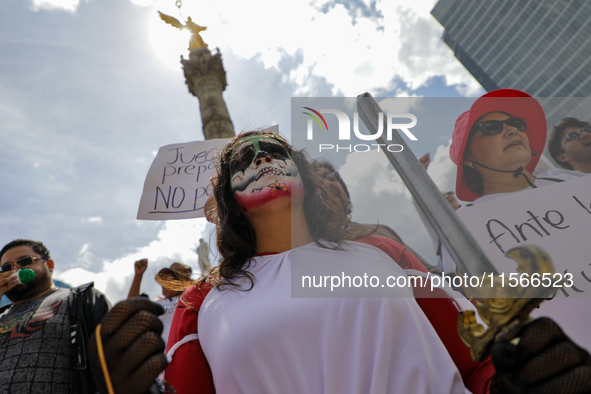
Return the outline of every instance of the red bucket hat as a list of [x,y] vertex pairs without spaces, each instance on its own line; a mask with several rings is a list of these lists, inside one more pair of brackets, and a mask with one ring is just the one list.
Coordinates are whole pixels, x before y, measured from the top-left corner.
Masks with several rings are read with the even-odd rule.
[[537,100],[526,93],[515,89],[500,89],[485,94],[474,102],[470,110],[463,113],[456,120],[450,151],[451,160],[457,165],[456,194],[458,198],[464,201],[473,201],[480,196],[469,189],[463,178],[463,158],[471,128],[483,116],[492,112],[504,112],[512,116],[524,118],[526,125],[525,132],[529,140],[532,157],[525,169],[530,173],[534,170],[539,160],[546,142],[547,130],[546,120],[544,112]]

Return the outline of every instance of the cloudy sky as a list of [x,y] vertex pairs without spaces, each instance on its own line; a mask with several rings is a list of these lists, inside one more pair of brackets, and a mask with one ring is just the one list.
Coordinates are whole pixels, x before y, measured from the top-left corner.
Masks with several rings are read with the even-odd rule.
[[[211,48],[220,48],[229,83],[224,95],[236,131],[279,123],[281,133],[290,135],[291,97],[352,97],[367,91],[375,97],[412,96],[439,97],[478,96],[484,92],[441,41],[442,28],[429,13],[436,1],[284,1],[260,0],[242,1],[184,0],[180,14],[173,0],[26,0],[4,3],[0,19],[0,164],[3,187],[0,197],[0,238],[2,245],[18,237],[41,240],[49,247],[56,262],[55,277],[76,286],[92,280],[114,302],[125,298],[133,275],[133,261],[146,256],[150,263],[142,289],[154,298],[161,292],[150,277],[160,268],[179,260],[198,270],[194,248],[200,238],[210,238],[204,219],[168,221],[140,221],[135,218],[145,176],[159,146],[203,139],[198,101],[188,93],[179,59],[186,54],[187,36],[158,19],[157,9],[183,20],[188,16],[209,29],[201,35]],[[410,200],[380,155],[344,157],[340,169],[353,190],[362,185],[375,191],[380,199]],[[420,139],[411,148],[418,155],[429,151],[435,163],[429,171],[441,188],[450,188],[454,181],[447,150],[452,129],[433,127],[431,137]],[[431,243],[412,210],[403,210],[398,207],[380,220],[400,232],[405,240],[428,258],[432,258]],[[376,203],[354,191],[352,200],[362,219],[364,206]],[[359,171],[359,160],[377,176],[368,186],[366,171]]]

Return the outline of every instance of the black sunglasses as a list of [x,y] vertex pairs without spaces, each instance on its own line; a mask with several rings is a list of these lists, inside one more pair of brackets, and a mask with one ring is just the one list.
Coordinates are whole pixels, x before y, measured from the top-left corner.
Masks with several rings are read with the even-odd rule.
[[240,171],[245,171],[252,163],[256,156],[267,154],[271,156],[275,159],[283,160],[287,159],[291,159],[291,155],[289,153],[287,148],[280,144],[275,142],[258,141],[258,145],[256,147],[252,144],[246,145],[239,149],[238,152],[234,153],[230,159],[230,168],[232,173]]
[[570,141],[579,140],[582,136],[581,132],[590,133],[591,133],[591,125],[588,125],[581,128],[580,131],[572,131],[568,133],[567,134],[565,140],[562,142]]
[[526,130],[526,121],[522,118],[510,118],[503,120],[490,120],[482,122],[476,124],[476,128],[480,130],[484,135],[489,136],[495,135],[500,133],[503,129],[505,125],[516,128],[518,131],[522,132]]
[[19,267],[25,267],[30,265],[35,262],[33,261],[39,260],[43,260],[45,259],[38,257],[29,256],[21,258],[14,263],[9,262],[5,264],[3,264],[1,268],[1,272],[5,272],[9,271],[13,269],[13,265],[15,264]]

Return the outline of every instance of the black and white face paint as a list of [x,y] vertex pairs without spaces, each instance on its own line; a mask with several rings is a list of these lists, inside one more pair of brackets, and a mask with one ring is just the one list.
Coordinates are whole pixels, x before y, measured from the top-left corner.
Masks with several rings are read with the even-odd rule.
[[269,135],[255,135],[246,138],[239,142],[234,149],[230,162],[231,184],[232,190],[239,206],[244,212],[262,205],[273,199],[291,195],[292,184],[301,186],[302,182],[297,167],[293,161],[287,148],[278,140]]

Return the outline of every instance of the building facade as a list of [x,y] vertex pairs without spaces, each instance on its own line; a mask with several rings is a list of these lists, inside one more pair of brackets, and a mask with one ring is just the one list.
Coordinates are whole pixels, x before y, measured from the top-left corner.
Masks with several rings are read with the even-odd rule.
[[443,40],[453,50],[456,57],[487,91],[503,88],[519,89],[539,98],[547,113],[549,128],[564,116],[571,116],[589,121],[589,98],[591,90],[591,1],[581,0],[440,0],[431,12],[444,28]]

